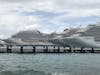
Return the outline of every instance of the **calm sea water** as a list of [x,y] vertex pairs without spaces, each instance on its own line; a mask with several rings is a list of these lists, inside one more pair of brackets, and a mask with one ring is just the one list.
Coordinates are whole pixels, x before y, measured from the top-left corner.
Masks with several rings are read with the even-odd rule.
[[73,53],[65,54],[41,54],[43,53],[39,54],[9,54],[3,53],[5,54],[0,54],[0,75],[100,75],[100,54],[77,54]]

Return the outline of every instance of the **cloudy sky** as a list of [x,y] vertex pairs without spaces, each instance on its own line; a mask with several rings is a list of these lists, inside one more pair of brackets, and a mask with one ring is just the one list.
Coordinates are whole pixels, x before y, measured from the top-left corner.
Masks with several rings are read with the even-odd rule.
[[29,30],[38,29],[41,31],[46,33],[55,32],[61,32],[63,29],[73,27],[77,27],[81,25],[84,26],[88,24],[99,22],[100,16],[100,0],[0,0],[0,38],[6,38],[19,31],[24,30],[31,29]]

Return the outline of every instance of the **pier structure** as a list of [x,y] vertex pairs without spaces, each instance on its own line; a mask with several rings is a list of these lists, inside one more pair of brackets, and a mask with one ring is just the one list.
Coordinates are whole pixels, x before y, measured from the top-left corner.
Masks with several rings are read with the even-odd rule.
[[83,48],[85,47],[79,48],[74,48],[68,45],[67,46],[57,45],[14,45],[16,46],[12,45],[6,45],[5,47],[1,47],[0,45],[0,53],[100,53],[100,48]]

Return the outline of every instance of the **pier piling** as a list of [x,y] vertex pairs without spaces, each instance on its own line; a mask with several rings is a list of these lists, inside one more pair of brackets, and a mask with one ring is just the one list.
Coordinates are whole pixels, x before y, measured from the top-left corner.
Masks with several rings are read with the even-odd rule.
[[46,49],[45,51],[47,54],[48,50],[48,46],[46,46]]
[[85,50],[82,50],[85,48],[82,47],[80,51],[81,53],[85,53]]
[[20,49],[20,53],[23,53],[23,46],[21,46]]
[[63,46],[64,50],[63,48],[63,51],[66,52],[66,49],[65,48],[67,47]]
[[36,51],[36,47],[34,45],[33,47],[33,53],[37,52]]
[[92,48],[91,53],[94,53],[94,48]]
[[7,53],[12,53],[12,46],[7,46]]
[[73,52],[72,51],[71,47],[69,45],[69,53]]
[[55,46],[52,48],[54,48],[54,52],[56,52]]
[[60,46],[58,46],[58,51],[56,52],[60,52]]
[[43,46],[44,49],[43,52],[46,53],[48,52],[48,46]]

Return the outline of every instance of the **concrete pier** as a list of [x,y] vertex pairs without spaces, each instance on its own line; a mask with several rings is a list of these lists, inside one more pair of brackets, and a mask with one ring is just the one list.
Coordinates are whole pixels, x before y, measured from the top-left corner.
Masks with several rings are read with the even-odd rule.
[[100,53],[100,48],[96,49],[98,48],[94,49],[96,48],[83,48],[85,47],[79,48],[75,48],[74,46],[74,48],[70,46],[66,46],[54,45],[20,45],[16,46],[10,45],[5,46],[4,48],[2,47],[0,47],[0,53]]

